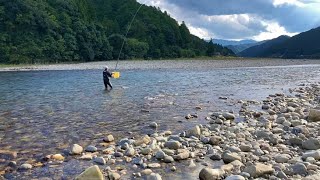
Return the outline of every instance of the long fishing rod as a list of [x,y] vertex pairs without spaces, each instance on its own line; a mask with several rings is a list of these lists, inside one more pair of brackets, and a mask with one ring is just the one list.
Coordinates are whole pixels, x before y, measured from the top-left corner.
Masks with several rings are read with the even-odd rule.
[[117,60],[115,68],[116,71],[118,64],[122,50],[124,46],[126,39],[127,36],[133,22],[136,16],[143,5],[144,4],[141,4],[134,15],[128,27],[123,41],[121,46],[119,54]]

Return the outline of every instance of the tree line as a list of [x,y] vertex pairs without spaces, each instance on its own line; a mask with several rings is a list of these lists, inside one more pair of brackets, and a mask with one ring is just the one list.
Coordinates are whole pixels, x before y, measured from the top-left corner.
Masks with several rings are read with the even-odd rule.
[[213,43],[212,40],[207,42],[191,34],[184,22],[180,24],[166,13],[157,8],[143,5],[132,25],[127,37],[123,37],[133,16],[140,5],[134,0],[25,0],[0,0],[0,63],[9,63],[13,64],[26,63],[43,63],[99,61],[117,59],[124,39],[126,43],[120,56],[120,59],[134,59],[189,58],[201,56],[213,56],[217,55],[232,56],[235,54],[229,49]]

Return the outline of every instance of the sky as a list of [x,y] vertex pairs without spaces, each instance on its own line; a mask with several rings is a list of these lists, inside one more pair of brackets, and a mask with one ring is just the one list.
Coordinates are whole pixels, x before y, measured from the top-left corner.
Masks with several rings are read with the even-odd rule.
[[251,39],[259,41],[269,39],[275,38],[281,35],[287,35],[292,36],[297,34],[320,26],[320,0],[136,0],[139,2],[151,6],[159,7],[163,11],[167,11],[168,14],[180,23],[184,21],[192,34],[204,39],[217,39],[236,40]]

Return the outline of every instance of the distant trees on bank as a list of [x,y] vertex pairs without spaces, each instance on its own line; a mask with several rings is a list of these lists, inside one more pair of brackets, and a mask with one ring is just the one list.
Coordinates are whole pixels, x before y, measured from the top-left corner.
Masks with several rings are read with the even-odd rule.
[[[2,0],[0,3],[0,63],[48,63],[82,61],[97,61],[117,59],[129,23],[140,4],[133,0],[45,0],[41,1],[33,0]],[[235,55],[232,51],[219,45],[213,43],[211,39],[209,43],[191,34],[183,21],[180,25],[166,13],[157,8],[153,7],[143,6],[134,21],[126,39],[126,43],[120,56],[121,59],[135,59],[184,58],[190,58],[200,56],[212,56],[216,55],[231,56]]]

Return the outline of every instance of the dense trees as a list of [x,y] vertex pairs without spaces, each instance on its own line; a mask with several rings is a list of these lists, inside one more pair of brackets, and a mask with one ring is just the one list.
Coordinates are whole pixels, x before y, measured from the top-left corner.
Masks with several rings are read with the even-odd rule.
[[[130,21],[140,4],[133,0],[44,0],[40,1],[34,0],[0,0],[0,63],[38,63],[72,61],[88,61],[117,59],[123,39],[127,41],[119,58],[124,59],[143,58],[148,59],[169,58],[190,57],[221,54],[222,55],[234,55],[231,50],[204,41],[195,36],[191,35],[187,27],[184,22],[180,25],[165,12],[160,11],[160,9],[153,7],[143,6],[137,16],[128,34],[127,38],[124,37]],[[207,53],[208,48],[213,48],[214,53]]]

